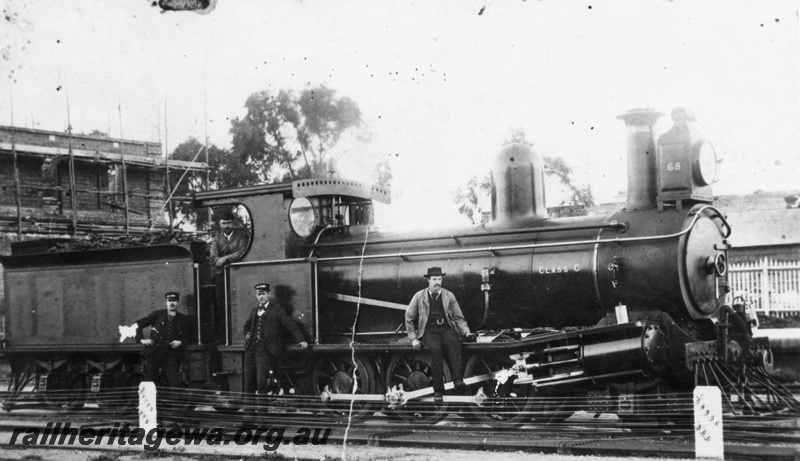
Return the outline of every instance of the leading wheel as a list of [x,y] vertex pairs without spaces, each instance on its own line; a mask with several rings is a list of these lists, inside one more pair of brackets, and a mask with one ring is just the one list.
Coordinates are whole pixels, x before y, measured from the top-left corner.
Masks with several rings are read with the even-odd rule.
[[[412,354],[398,354],[393,357],[387,366],[386,383],[390,388],[401,385],[405,392],[412,391],[432,386],[432,373],[429,354],[419,353]],[[434,424],[445,418],[448,413],[448,406],[445,402],[441,404],[415,401],[411,401],[394,409],[395,414],[405,421],[414,423],[429,424]],[[446,362],[443,369],[445,383],[452,380],[451,373]]]
[[465,378],[489,375],[490,379],[468,386],[470,394],[475,394],[481,387],[487,399],[483,406],[469,405],[469,412],[480,420],[491,423],[501,422],[511,424],[523,424],[529,419],[533,403],[528,397],[531,387],[530,385],[521,385],[516,383],[517,375],[511,375],[505,380],[494,378],[494,373],[500,370],[507,369],[515,364],[507,355],[484,353],[474,355],[467,361],[465,369]]
[[[357,395],[362,394],[375,394],[378,389],[378,380],[375,366],[369,358],[356,356],[354,361],[350,355],[344,356],[328,356],[322,357],[313,370],[312,379],[315,395],[320,395],[326,388],[333,394]],[[372,415],[378,407],[375,402],[353,401],[340,401],[323,403],[324,410],[338,418],[349,420],[353,422],[360,421]]]

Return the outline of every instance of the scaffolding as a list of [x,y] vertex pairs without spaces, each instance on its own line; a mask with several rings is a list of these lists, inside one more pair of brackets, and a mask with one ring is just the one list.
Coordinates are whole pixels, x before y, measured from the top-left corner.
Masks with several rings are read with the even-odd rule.
[[[47,191],[61,197],[63,193],[69,193],[70,224],[67,230],[74,237],[79,232],[96,232],[129,234],[131,230],[131,214],[149,217],[147,221],[147,229],[153,229],[155,214],[160,213],[169,207],[171,219],[172,203],[178,201],[190,201],[190,197],[176,197],[175,193],[186,176],[190,171],[199,172],[208,172],[207,164],[196,162],[199,152],[191,162],[124,154],[125,141],[119,139],[119,154],[95,151],[90,154],[85,151],[76,153],[73,147],[73,134],[70,126],[67,130],[67,152],[62,153],[63,148],[58,148],[37,146],[29,147],[26,157],[37,157],[50,158],[58,161],[65,157],[68,162],[68,185],[61,185],[58,180],[54,185],[43,185],[21,184],[18,161],[20,149],[16,140],[16,130],[12,125],[10,129],[11,135],[10,146],[0,144],[0,150],[11,150],[13,155],[13,174],[16,215],[17,239],[22,241],[23,225],[22,195],[25,190]],[[77,194],[96,194],[98,203],[116,209],[120,209],[124,214],[124,225],[80,224],[78,218]],[[101,188],[99,178],[97,188],[79,187],[76,177],[75,161],[93,163],[99,165],[119,166],[117,180],[121,186],[121,190],[105,190]],[[148,180],[148,190],[130,188],[128,182],[128,165],[138,166],[138,171],[161,170],[165,172],[164,190],[160,193],[151,193]],[[133,209],[129,200],[136,197],[141,198],[147,203],[147,212]],[[183,174],[173,187],[168,174],[183,170]],[[150,204],[153,199],[163,203],[158,212],[154,212]],[[52,222],[48,224],[51,230],[64,226]],[[107,198],[120,196],[121,200],[112,201]],[[108,138],[100,141],[116,142]],[[56,177],[61,177],[56,168]],[[63,210],[65,202],[60,201]],[[32,228],[34,232],[42,227]],[[172,227],[172,218],[168,224]]]

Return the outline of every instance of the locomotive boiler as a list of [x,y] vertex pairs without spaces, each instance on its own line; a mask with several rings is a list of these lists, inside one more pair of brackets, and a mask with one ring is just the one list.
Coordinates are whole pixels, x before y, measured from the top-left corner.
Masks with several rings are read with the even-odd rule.
[[[307,351],[286,350],[279,394],[316,395],[326,413],[360,419],[380,409],[409,421],[433,423],[448,414],[448,406],[468,399],[472,413],[483,420],[519,423],[532,419],[559,420],[572,414],[571,402],[584,401],[580,409],[615,412],[623,417],[685,414],[686,394],[697,384],[714,384],[736,393],[751,413],[797,406],[794,398],[770,383],[768,339],[753,339],[741,305],[726,306],[729,227],[722,213],[713,206],[712,185],[716,161],[712,145],[694,128],[692,113],[680,107],[672,111],[673,127],[657,139],[653,128],[661,114],[647,108],[629,111],[621,116],[628,130],[628,197],[624,208],[608,215],[550,219],[545,208],[543,159],[527,144],[504,145],[492,168],[492,221],[480,226],[424,232],[384,233],[374,227],[373,201],[390,202],[388,190],[341,178],[315,178],[280,184],[196,193],[195,206],[241,205],[249,211],[252,229],[250,248],[224,273],[225,306],[215,306],[210,266],[201,247],[191,245],[107,251],[103,253],[17,254],[1,259],[6,269],[6,346],[0,353],[10,359],[17,381],[37,376],[40,391],[68,388],[90,394],[137,384],[143,367],[133,344],[114,344],[106,330],[153,307],[165,282],[182,294],[182,307],[197,327],[183,364],[187,386],[212,391],[211,404],[221,411],[234,413],[241,404],[243,341],[242,326],[252,304],[252,286],[267,280],[275,296],[302,327],[312,347]],[[479,332],[479,342],[465,345],[465,377],[471,396],[446,395],[443,405],[433,403],[429,354],[413,350],[405,338],[404,312],[414,293],[425,286],[421,276],[429,266],[441,266],[447,274],[444,285],[456,295],[471,329]],[[45,336],[37,322],[41,287],[48,289],[49,331]],[[55,334],[76,322],[82,325],[68,341]],[[751,382],[765,383],[770,399],[757,398]],[[109,288],[125,295],[123,302],[108,298]],[[298,405],[289,397],[280,397],[286,405]],[[652,406],[653,399],[672,403]],[[741,408],[729,400],[732,412]]]
[[[361,232],[322,234],[314,243],[303,246],[312,249],[317,260],[320,296],[342,301],[359,298],[363,308],[356,334],[393,333],[400,324],[391,307],[380,307],[383,302],[396,303],[399,312],[420,286],[420,276],[429,265],[440,265],[447,270],[447,287],[456,293],[471,327],[490,330],[517,328],[561,328],[622,323],[616,316],[627,311],[627,321],[647,320],[666,314],[697,336],[721,305],[727,292],[726,241],[730,230],[722,214],[710,205],[711,197],[707,183],[698,188],[699,172],[690,177],[686,197],[667,199],[664,190],[671,179],[666,165],[698,161],[668,152],[667,146],[684,134],[691,120],[684,110],[675,111],[676,126],[659,140],[661,156],[657,160],[652,128],[658,114],[652,111],[632,111],[623,116],[630,130],[630,157],[639,159],[631,170],[627,207],[609,215],[548,219],[542,185],[544,172],[541,157],[525,144],[510,144],[502,150],[492,171],[493,221],[475,228],[411,235]],[[335,335],[354,322],[346,311],[327,308],[321,334]],[[704,139],[685,140],[702,145],[711,147]],[[665,177],[657,177],[656,171],[663,171]]]

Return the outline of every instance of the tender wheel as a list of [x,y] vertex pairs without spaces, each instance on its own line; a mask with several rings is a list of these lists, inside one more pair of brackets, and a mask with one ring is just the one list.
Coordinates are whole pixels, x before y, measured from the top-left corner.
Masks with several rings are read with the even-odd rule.
[[[481,387],[487,398],[485,404],[481,407],[469,405],[469,412],[479,419],[490,423],[501,422],[511,424],[523,424],[529,419],[533,403],[528,397],[531,389],[531,385],[520,385],[516,383],[516,376],[512,375],[504,382],[493,379],[474,384],[468,387],[470,394],[475,394]],[[476,354],[468,359],[465,369],[465,377],[467,378],[489,374],[490,375],[499,370],[510,368],[514,363],[508,356],[489,354]]]
[[[407,392],[432,386],[432,375],[429,354],[417,353],[415,354],[399,354],[393,357],[387,367],[386,382],[387,386],[392,387],[402,385],[403,390]],[[394,409],[394,413],[405,421],[409,422],[427,424],[434,424],[445,418],[448,413],[448,406],[445,402],[441,404],[411,401]],[[444,376],[445,382],[452,381],[452,376],[448,366],[445,362],[444,367]]]
[[[327,387],[329,392],[336,394],[374,394],[378,392],[378,382],[376,368],[369,358],[355,356],[355,361],[348,355],[346,356],[328,356],[322,357],[313,370],[312,378],[315,395],[319,396]],[[351,408],[351,402],[327,402],[322,405],[326,412],[342,419],[349,419],[354,422],[360,421],[372,415],[377,410],[377,404],[373,402],[352,401],[352,412]]]
[[140,374],[117,374],[106,375],[103,385],[105,389],[97,395],[97,402],[99,407],[116,415],[121,415],[128,414],[137,410],[138,406],[138,389],[139,385],[143,380],[144,376]]
[[52,374],[49,378],[48,389],[44,394],[45,401],[52,409],[72,412],[80,409],[84,406],[84,402],[86,398],[86,379],[83,375],[65,374]]

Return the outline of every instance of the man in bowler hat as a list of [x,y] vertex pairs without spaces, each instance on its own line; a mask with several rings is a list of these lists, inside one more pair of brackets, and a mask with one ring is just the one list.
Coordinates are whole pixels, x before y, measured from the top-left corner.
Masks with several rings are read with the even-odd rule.
[[464,387],[461,348],[461,338],[474,338],[469,328],[454,294],[441,286],[444,274],[440,267],[431,267],[424,276],[428,282],[428,287],[416,293],[410,303],[405,315],[405,323],[408,336],[415,349],[420,349],[422,344],[431,350],[434,398],[437,403],[443,400],[444,387],[443,364],[443,348],[447,352],[452,371],[456,390],[463,391]]
[[245,346],[244,378],[245,420],[251,420],[256,417],[257,409],[253,408],[254,394],[256,390],[261,398],[272,390],[277,382],[277,374],[278,358],[283,348],[282,333],[281,326],[289,331],[300,348],[305,350],[308,346],[298,325],[287,313],[284,307],[269,298],[270,285],[266,283],[260,283],[255,286],[256,297],[258,301],[258,306],[254,307],[244,325]]

